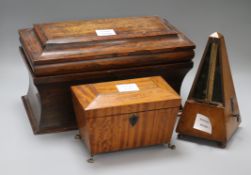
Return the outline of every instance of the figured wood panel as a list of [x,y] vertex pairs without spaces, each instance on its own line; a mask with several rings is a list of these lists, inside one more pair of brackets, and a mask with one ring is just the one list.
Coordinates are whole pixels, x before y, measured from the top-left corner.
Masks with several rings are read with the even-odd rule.
[[138,116],[138,120],[135,126],[131,126],[129,119],[133,114],[129,114],[99,118],[87,119],[87,129],[90,146],[90,151],[92,155],[99,153],[106,152],[114,151],[152,145],[158,144],[169,143],[171,138],[176,117],[179,108],[178,107],[174,108],[164,109],[137,113],[134,113]]
[[[138,17],[116,18],[100,19],[88,20],[72,21],[52,23],[42,24],[38,24],[34,25],[34,29],[40,40],[43,46],[49,47],[54,44],[62,44],[83,43],[87,43],[97,41],[107,40],[135,38],[140,37],[159,36],[164,35],[177,34],[177,32],[165,25],[164,21],[160,18],[156,16],[148,16],[144,17]],[[115,31],[115,35],[107,36],[97,36],[95,30],[103,30],[105,29],[111,29]]]
[[[178,107],[180,104],[180,98],[176,92],[159,76],[154,76],[156,77],[141,78],[125,80],[108,82],[75,86],[71,87],[72,91],[79,101],[84,109],[87,117],[101,117],[111,115],[126,113],[131,113],[137,111],[143,111],[157,109],[172,107]],[[140,91],[119,92],[116,85],[133,84],[132,83],[137,85]]]
[[[21,38],[25,48],[29,48],[29,45],[33,45],[34,51],[30,50],[31,53],[35,53],[31,56],[35,65],[41,65],[58,63],[62,63],[87,60],[92,60],[113,57],[117,57],[135,55],[140,55],[160,53],[181,51],[188,50],[192,50],[194,47],[190,41],[186,40],[185,41],[181,34],[177,37],[169,37],[153,38],[137,39],[118,41],[105,42],[93,43],[88,45],[77,47],[60,47],[54,50],[44,50],[41,46],[39,42],[35,36],[34,38],[34,31],[30,30],[25,30],[21,33],[26,33],[21,36]],[[36,53],[41,53],[39,54],[34,54]],[[43,50],[42,52],[39,51]]]
[[[109,58],[155,54],[182,51],[190,51],[185,58],[190,59],[193,57],[193,50],[195,46],[187,37],[165,20],[158,17],[130,17],[128,25],[121,25],[127,22],[127,18],[115,19],[102,19],[101,21],[111,20],[115,22],[114,27],[118,23],[125,28],[119,28],[117,35],[111,36],[106,36],[98,37],[93,34],[87,35],[82,33],[92,29],[85,30],[80,22],[66,22],[43,24],[36,25],[31,29],[23,29],[19,31],[20,39],[24,49],[28,56],[29,61],[34,71],[37,65],[44,65],[46,66],[59,63],[68,63],[73,68],[78,65],[72,65],[70,64],[77,61],[96,60],[105,58]],[[176,55],[177,59],[184,58],[184,55]],[[165,57],[161,60],[167,60],[172,58]],[[93,27],[97,24],[92,19]],[[79,24],[81,29],[76,29]],[[53,69],[57,69],[56,65]],[[98,22],[97,25],[101,25]],[[64,26],[70,25],[64,28]],[[112,22],[110,25],[113,26]]]

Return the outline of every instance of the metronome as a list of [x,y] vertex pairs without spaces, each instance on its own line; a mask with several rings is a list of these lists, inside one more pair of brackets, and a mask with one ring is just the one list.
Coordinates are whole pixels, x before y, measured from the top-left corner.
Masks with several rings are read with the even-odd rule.
[[220,147],[224,148],[227,142],[237,129],[241,121],[240,118],[239,109],[236,96],[228,59],[227,52],[223,35],[217,32],[210,35],[201,61],[197,73],[187,100],[184,107],[183,112],[179,121],[176,131],[178,133],[178,138],[182,138],[184,136],[190,136],[218,142]]

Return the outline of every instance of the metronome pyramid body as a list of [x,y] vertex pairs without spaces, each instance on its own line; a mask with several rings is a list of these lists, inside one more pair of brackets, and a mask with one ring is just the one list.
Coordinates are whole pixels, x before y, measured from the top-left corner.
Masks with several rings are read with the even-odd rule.
[[206,47],[197,73],[183,111],[176,130],[179,134],[178,137],[187,136],[191,136],[218,142],[221,147],[225,147],[227,142],[238,128],[240,121],[239,109],[236,96],[228,59],[227,52],[223,35],[217,32],[215,32],[209,36],[208,42]]

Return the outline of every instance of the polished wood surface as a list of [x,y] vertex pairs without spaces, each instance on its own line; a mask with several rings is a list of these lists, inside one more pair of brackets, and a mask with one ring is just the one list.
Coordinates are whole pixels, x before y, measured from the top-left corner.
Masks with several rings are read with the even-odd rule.
[[[42,45],[48,48],[48,46],[57,45],[67,44],[68,46],[74,43],[81,44],[88,44],[91,42],[100,41],[128,39],[129,38],[134,38],[158,36],[163,36],[168,35],[177,34],[177,32],[165,24],[164,20],[159,17],[155,16],[148,16],[144,17],[132,17],[122,18],[100,19],[89,20],[75,21],[71,21],[54,23],[40,24],[35,24],[34,29],[39,38],[42,43]],[[96,34],[95,30],[101,30],[104,29],[113,29],[117,34],[100,37]]]
[[[147,78],[125,80],[109,82],[94,84],[73,86],[72,89],[75,95],[78,99],[81,104],[81,106],[85,108],[85,112],[88,117],[95,117],[107,115],[114,115],[124,113],[134,113],[132,112],[151,110],[165,108],[173,107],[177,107],[180,103],[180,98],[177,94],[169,85],[165,83],[163,79],[159,77],[153,77]],[[140,90],[138,91],[127,93],[122,93],[117,90],[116,85],[124,84],[127,83],[136,83]]]
[[[76,128],[76,123],[70,96],[70,86],[74,85],[142,77],[160,75],[179,93],[183,78],[193,65],[192,59],[194,56],[194,45],[184,34],[179,31],[164,19],[157,17],[131,17],[129,18],[109,19],[74,21],[43,24],[36,24],[41,32],[45,31],[48,40],[44,40],[44,45],[41,38],[35,28],[23,29],[19,31],[21,45],[20,52],[29,71],[30,81],[30,87],[27,94],[23,98],[27,113],[32,124],[34,133],[38,134],[42,133],[68,130]],[[97,41],[85,41],[77,42],[72,40],[73,34],[76,40],[83,39],[83,30],[78,34],[78,28],[84,29],[83,24],[88,23],[87,30],[92,30],[91,25],[108,27],[104,21],[112,20],[117,26],[121,26],[126,21],[130,21],[126,26],[131,26],[129,29],[117,27],[118,35],[122,34],[124,35],[116,39],[109,39],[105,37]],[[127,37],[123,34],[131,32],[135,34]],[[54,43],[55,39],[60,40],[65,42]],[[55,35],[51,32],[56,30]],[[65,38],[62,32],[65,31]],[[91,32],[87,37],[92,36]],[[144,29],[139,28],[144,25]],[[134,35],[143,35],[139,37]]]
[[[81,85],[72,87],[73,101],[81,137],[84,141],[92,155],[99,153],[126,149],[151,145],[166,143],[170,143],[172,133],[176,119],[176,115],[179,109],[181,98],[161,77],[157,76],[153,77],[125,80],[93,84]],[[139,87],[139,91],[127,92],[118,92],[116,85],[121,84],[128,84],[131,83],[135,83]],[[134,116],[137,117],[136,125],[132,125],[130,122],[130,118]]]
[[[193,137],[203,138],[209,140],[216,141],[221,143],[225,143],[227,140],[226,133],[226,129],[224,123],[226,122],[224,116],[224,108],[206,104],[204,103],[199,103],[195,101],[189,100],[188,100],[185,105],[183,111],[183,115],[182,115],[177,127],[177,132],[181,134],[195,136]],[[210,134],[193,128],[197,114],[201,114],[210,118],[211,125],[213,126],[212,133]]]
[[[94,61],[98,63],[96,69],[103,66],[96,60],[103,59],[108,60],[115,57],[138,56],[151,54],[154,58],[156,54],[161,55],[157,58],[163,62],[169,61],[176,62],[169,56],[165,57],[162,53],[171,53],[179,51],[184,55],[177,55],[176,59],[183,58],[184,60],[191,59],[193,54],[194,44],[180,32],[164,19],[157,17],[135,17],[133,18],[129,18],[109,19],[72,22],[66,22],[47,24],[35,25],[35,26],[40,26],[41,30],[46,31],[45,38],[50,38],[60,38],[66,44],[55,43],[56,46],[49,49],[43,46],[43,42],[38,39],[40,35],[36,34],[42,32],[34,32],[36,28],[30,29],[23,29],[19,31],[21,41],[31,67],[35,74],[36,75],[41,76],[49,73],[54,75],[57,74],[66,73],[64,69],[57,68],[58,64],[61,67],[63,62],[67,66],[69,72],[73,67],[72,71],[77,72],[74,68],[81,64],[88,63]],[[119,24],[117,36],[94,36],[100,41],[80,41],[73,43],[72,39],[81,40],[89,35],[83,35],[79,28],[85,32],[91,30],[91,36],[95,35],[95,29],[104,29],[116,27]],[[46,71],[47,65],[50,65],[51,72],[44,73],[43,70]],[[155,31],[159,31],[166,35],[157,35]],[[117,37],[117,40],[109,40],[110,37]],[[151,61],[155,59],[145,59],[145,62]],[[139,66],[144,62],[137,62],[137,66]],[[113,21],[110,23],[105,23],[106,20]],[[124,23],[128,23],[123,27],[119,27]],[[130,34],[136,34],[142,37],[138,37]],[[79,32],[79,34],[72,34],[72,32]],[[118,64],[121,59],[117,59]],[[95,21],[104,21],[99,23]],[[86,22],[89,25],[85,26]],[[149,35],[153,35],[150,38]]]
[[[226,147],[227,141],[231,138],[241,122],[238,104],[236,96],[228,59],[226,47],[224,38],[222,34],[216,32],[210,35],[207,46],[202,59],[191,90],[182,115],[177,127],[177,132],[183,135],[188,135],[205,139],[215,141],[219,143],[221,147]],[[212,126],[212,135],[199,130],[193,128],[195,117],[199,113],[204,115],[209,118]],[[200,83],[205,80],[204,85]],[[211,52],[210,56],[207,54]],[[204,69],[208,67],[208,70]],[[198,93],[199,90],[202,93]]]

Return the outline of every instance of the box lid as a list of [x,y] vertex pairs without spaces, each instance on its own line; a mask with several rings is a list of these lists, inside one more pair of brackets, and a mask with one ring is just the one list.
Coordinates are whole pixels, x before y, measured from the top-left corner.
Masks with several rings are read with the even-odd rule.
[[89,118],[96,117],[100,117],[114,115],[118,115],[122,114],[161,109],[177,107],[178,108],[180,106],[181,102],[180,96],[168,85],[162,77],[158,76],[153,77],[139,78],[126,80],[106,82],[102,83],[90,84],[74,86],[71,87],[72,92],[73,96],[78,102],[82,107],[85,112],[85,116]]
[[[68,65],[68,70],[74,70],[79,65],[74,63],[81,63],[108,58],[143,55],[162,53],[184,50],[191,50],[195,48],[194,44],[175,28],[164,19],[154,16],[146,16],[144,17],[112,18],[108,19],[85,20],[77,21],[60,22],[52,23],[36,24],[31,28],[27,29],[23,29],[19,31],[21,42],[27,58],[34,73],[38,75],[52,74],[54,70],[58,74],[62,74],[67,69],[64,67],[59,67],[57,66]],[[46,69],[48,65],[50,70]],[[103,67],[99,65],[95,67]],[[55,67],[50,67],[52,64]]]

